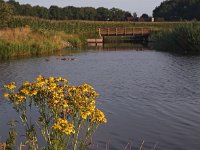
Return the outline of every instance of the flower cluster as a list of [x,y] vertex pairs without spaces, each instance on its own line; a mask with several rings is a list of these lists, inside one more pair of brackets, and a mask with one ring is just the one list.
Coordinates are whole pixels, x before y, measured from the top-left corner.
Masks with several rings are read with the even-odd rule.
[[9,90],[14,90],[16,87],[15,83],[16,84],[15,82],[11,82],[10,84],[4,86],[4,88],[5,88]]
[[79,112],[82,118],[85,119],[90,116],[94,112],[96,107],[95,100],[98,96],[98,95],[92,86],[87,84],[84,84],[76,87],[75,86],[68,88],[68,98],[71,104],[75,110],[75,111]]
[[68,135],[73,133],[74,134],[75,133],[74,126],[74,125],[70,123],[69,124],[67,120],[60,118],[58,120],[52,127],[54,130],[58,130],[60,132],[64,133]]
[[[44,138],[50,140],[58,140],[62,141],[59,135],[63,133],[70,136],[72,135],[74,147],[76,149],[79,131],[80,129],[88,133],[85,133],[86,139],[88,139],[88,136],[97,128],[99,124],[106,123],[107,121],[103,112],[96,108],[96,100],[99,95],[94,89],[91,85],[85,84],[77,86],[70,86],[69,82],[65,79],[61,77],[52,77],[46,78],[40,75],[32,82],[26,81],[16,90],[15,81],[9,84],[4,86],[9,92],[3,95],[6,97],[13,103],[18,112],[21,111],[23,122],[25,122],[28,120],[26,115],[28,115],[25,110],[27,106],[32,107],[30,106],[34,105],[38,111],[40,115],[38,118],[43,136],[48,136]],[[48,143],[53,143],[55,142],[48,141]],[[58,134],[54,134],[56,131]],[[54,137],[48,137],[50,136],[56,136]],[[52,134],[49,133],[53,132]]]
[[98,109],[96,109],[95,112],[94,111],[91,117],[91,122],[93,122],[97,124],[104,123],[108,122],[107,121],[107,119],[105,117],[104,113]]

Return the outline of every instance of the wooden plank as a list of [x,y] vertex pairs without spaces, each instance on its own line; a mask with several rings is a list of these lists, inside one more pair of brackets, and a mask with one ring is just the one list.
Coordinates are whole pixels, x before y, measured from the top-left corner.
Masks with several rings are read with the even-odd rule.
[[103,39],[87,39],[87,43],[103,43]]

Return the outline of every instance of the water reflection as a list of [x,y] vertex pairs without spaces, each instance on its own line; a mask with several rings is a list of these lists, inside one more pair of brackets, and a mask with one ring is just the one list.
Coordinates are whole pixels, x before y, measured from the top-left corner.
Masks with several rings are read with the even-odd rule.
[[88,43],[88,45],[87,49],[95,49],[93,48],[100,50],[111,51],[115,50],[113,51],[130,50],[137,50],[135,51],[149,50],[148,46],[147,44],[137,43],[124,43],[118,42],[120,43]]

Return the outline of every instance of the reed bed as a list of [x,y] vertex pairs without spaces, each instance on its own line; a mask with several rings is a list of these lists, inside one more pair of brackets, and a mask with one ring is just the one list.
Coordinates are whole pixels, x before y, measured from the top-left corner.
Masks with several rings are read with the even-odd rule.
[[80,44],[79,36],[74,34],[73,35],[64,33],[65,32],[52,31],[48,31],[41,29],[32,29],[28,26],[24,26],[26,27],[10,28],[0,30],[0,59],[7,59],[12,57],[21,56],[21,57],[26,56],[40,55],[41,54],[48,53],[50,54],[57,50],[63,49],[63,48],[72,46],[71,43],[75,46],[79,46]]
[[199,24],[195,23],[189,23],[191,24],[186,24],[180,25],[171,30],[159,31],[152,34],[151,39],[153,42],[152,46],[157,50],[179,53],[184,54],[200,54],[200,29]]

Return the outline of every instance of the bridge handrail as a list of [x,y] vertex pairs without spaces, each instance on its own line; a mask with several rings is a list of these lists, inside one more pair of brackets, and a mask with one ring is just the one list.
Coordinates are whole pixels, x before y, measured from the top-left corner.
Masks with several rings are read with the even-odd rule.
[[104,35],[102,36],[108,35],[106,36],[115,35],[128,35],[133,34],[131,35],[137,34],[141,34],[141,35],[145,34],[149,34],[152,30],[152,28],[146,27],[114,27],[116,28],[112,27],[107,27],[109,28],[98,28],[99,35],[101,36]]

